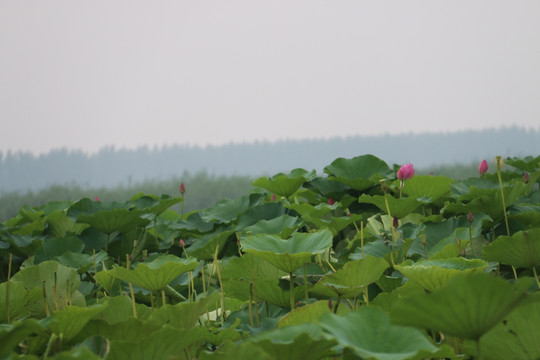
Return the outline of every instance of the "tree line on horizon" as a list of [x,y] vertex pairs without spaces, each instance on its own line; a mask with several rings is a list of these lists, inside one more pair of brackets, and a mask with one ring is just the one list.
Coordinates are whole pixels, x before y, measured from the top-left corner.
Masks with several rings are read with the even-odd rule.
[[428,173],[442,167],[462,164],[468,166],[486,158],[490,159],[497,155],[508,156],[520,156],[540,154],[540,131],[515,127],[508,128],[450,133],[367,136],[354,136],[343,138],[295,140],[286,140],[275,142],[260,142],[201,147],[178,145],[151,148],[143,146],[133,150],[106,147],[95,154],[89,155],[79,150],[59,149],[37,156],[24,152],[14,152],[0,153],[0,195],[12,192],[38,191],[57,185],[86,188],[109,188],[119,186],[127,187],[145,182],[157,182],[192,174],[205,173],[211,176],[240,176],[255,177],[289,171],[295,168],[314,169],[321,174],[324,167],[339,157],[350,158],[365,154],[372,154],[391,164],[413,163],[415,167]]

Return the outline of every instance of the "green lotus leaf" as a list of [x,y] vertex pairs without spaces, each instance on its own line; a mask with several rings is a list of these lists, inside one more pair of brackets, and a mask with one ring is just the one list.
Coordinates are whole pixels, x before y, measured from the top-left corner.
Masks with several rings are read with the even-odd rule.
[[83,230],[81,224],[77,224],[70,218],[66,215],[66,211],[63,209],[53,211],[46,216],[47,226],[47,233],[55,237],[65,237],[66,234],[74,233],[78,233]]
[[96,213],[88,215],[82,214],[77,217],[77,222],[89,224],[89,225],[106,234],[110,234],[116,231],[123,232],[127,232],[136,227],[145,227],[151,220],[141,217],[145,212],[140,209],[131,209],[120,208],[122,209],[101,210]]
[[273,219],[267,220],[259,220],[256,224],[243,228],[243,232],[249,232],[253,234],[277,234],[284,238],[288,237],[302,225],[302,221],[297,217],[293,217],[285,214],[280,216]]
[[[295,325],[299,325],[309,323],[317,323],[319,318],[323,314],[328,313],[334,310],[330,308],[329,301],[324,300],[320,300],[298,308],[294,309],[279,319],[278,324],[278,328]],[[348,312],[348,308],[344,306],[340,306],[338,309],[338,314],[344,314]]]
[[[121,295],[119,296],[110,296],[100,299],[99,303],[104,305],[104,308],[100,316],[108,325],[113,325],[133,318],[133,312],[132,301],[129,296]],[[137,303],[136,306],[137,318],[140,322],[146,320],[152,312],[151,308],[143,304]],[[98,275],[105,272],[102,271],[95,275]]]
[[202,220],[208,222],[212,222],[229,223],[237,218],[241,214],[245,212],[249,208],[250,202],[248,196],[244,196],[233,200],[229,199],[224,199],[219,201],[213,206],[201,212],[201,216]]
[[223,279],[252,280],[250,279],[275,280],[281,278],[288,274],[285,272],[280,270],[276,267],[263,259],[252,254],[247,253],[241,257],[235,257],[231,259],[225,264],[223,266],[222,275]]
[[326,275],[315,285],[311,292],[316,293],[321,292],[327,295],[331,294],[335,297],[351,298],[357,296],[363,292],[368,285],[378,280],[389,265],[386,260],[368,255],[360,260],[349,261],[341,268],[334,273]]
[[69,306],[62,310],[56,311],[52,317],[52,319],[47,319],[48,328],[57,335],[62,337],[67,343],[76,336],[92,318],[103,310],[103,305],[99,304],[89,307]]
[[530,172],[532,172],[540,168],[540,156],[538,156],[534,158],[531,156],[527,156],[522,158],[512,157],[505,159],[505,163],[514,167],[518,169]]
[[332,335],[337,340],[339,344],[349,349],[363,359],[396,360],[415,358],[422,351],[432,354],[439,351],[420,330],[409,327],[391,324],[386,313],[377,307],[362,307],[360,310],[348,313],[343,316],[339,316],[331,313],[325,314],[319,320],[322,327]]
[[450,186],[454,180],[450,178],[443,176],[417,175],[406,181],[403,189],[403,193],[412,198],[419,198],[426,196],[434,202],[443,196],[450,193]]
[[196,302],[187,303],[189,302],[178,303],[174,305],[166,304],[153,312],[148,319],[148,322],[161,325],[168,324],[174,328],[185,329],[190,329],[196,324],[200,316],[204,314],[208,309],[209,307],[214,305],[220,301],[220,296],[219,292],[215,292],[208,296],[200,299]]
[[42,250],[40,249],[35,252],[36,262],[50,260],[57,256],[64,254],[65,252],[80,253],[83,251],[85,246],[82,240],[74,236],[62,238],[46,238],[42,240]]
[[261,220],[270,220],[278,217],[284,215],[286,210],[281,202],[274,202],[270,203],[266,203],[250,207],[245,213],[241,215],[238,221],[238,231],[242,231],[246,226],[254,225]]
[[330,350],[338,343],[333,339],[325,339],[321,328],[314,324],[301,324],[303,325],[289,326],[266,332],[250,338],[248,341],[256,344],[275,359],[304,359],[306,360],[327,358],[334,353]]
[[414,263],[410,260],[399,265],[395,265],[394,268],[399,271],[409,279],[418,283],[427,290],[432,292],[437,290],[444,286],[450,279],[459,274],[475,272],[482,272],[488,267],[488,263],[479,259],[473,259],[469,260],[462,257],[458,258],[444,259],[425,260]]
[[313,255],[322,253],[331,246],[333,237],[331,231],[324,229],[314,233],[294,233],[290,239],[285,240],[276,235],[266,234],[258,234],[246,239],[241,242],[242,250],[247,253],[252,253],[256,256],[258,256],[269,262],[281,270],[289,273],[293,272],[309,261]]
[[[24,286],[20,282],[14,281],[10,281],[9,300],[9,308],[10,322],[14,320],[19,319],[25,315],[26,311],[27,296],[27,292]],[[0,284],[0,323],[7,323],[7,288],[8,282],[3,282],[5,283]]]
[[186,272],[195,270],[199,263],[193,259],[188,260],[177,257],[173,255],[163,255],[148,263],[139,263],[133,270],[129,270],[122,267],[117,267],[109,271],[110,275],[121,280],[128,282],[151,291],[158,291],[163,289],[178,276]]
[[362,194],[359,199],[359,203],[365,203],[372,204],[376,206],[382,211],[388,215],[388,210],[386,206],[385,196],[388,203],[388,207],[390,210],[391,216],[400,219],[413,212],[417,208],[421,205],[427,203],[423,201],[422,202],[418,199],[409,197],[403,198],[396,198],[388,195],[386,196],[376,195],[370,196],[366,194]]
[[531,285],[530,281],[523,280],[513,284],[486,273],[471,273],[469,274],[457,275],[448,281],[446,285],[433,293],[411,296],[403,299],[394,305],[391,313],[393,322],[404,325],[409,325],[427,329],[437,330],[455,336],[466,339],[477,340],[497,324],[525,297],[527,288]]
[[201,237],[194,240],[194,241],[186,250],[189,256],[191,256],[201,260],[213,260],[215,253],[217,247],[219,252],[223,247],[230,236],[234,234],[234,230],[228,230],[226,231],[219,231],[201,236]]
[[507,236],[500,236],[493,242],[483,249],[483,256],[488,261],[493,261],[508,265],[511,265],[517,268],[530,268],[540,266],[540,228],[536,228],[518,232],[509,237]]
[[[525,359],[532,360],[540,359],[540,343],[538,340],[540,337],[540,302],[537,296],[536,301],[525,301],[514,309],[505,319],[480,339],[481,350],[484,358],[496,360],[508,360],[512,359],[519,360]],[[475,345],[471,344],[470,349],[470,353],[476,353]]]
[[393,172],[389,167],[386,162],[372,155],[363,155],[351,159],[339,158],[335,160],[329,165],[325,167],[324,172],[329,174],[329,179],[345,184],[351,188],[359,191],[363,191],[378,183],[378,181]]
[[[104,320],[90,320],[80,333],[81,337],[88,338],[88,337],[97,336],[110,340],[121,340],[133,342],[142,341],[151,333],[160,329],[161,325],[142,320],[133,317],[133,313],[131,311],[131,316],[121,321],[112,323],[112,324]],[[103,318],[108,320],[108,317],[104,313]]]
[[43,287],[45,287],[45,291],[47,302],[47,306],[50,312],[54,312],[55,309],[60,309],[69,304],[80,306],[86,306],[85,300],[77,290],[80,284],[79,276],[76,270],[62,265],[55,261],[46,261],[37,265],[29,266],[22,269],[12,277],[12,281],[19,281],[26,289],[30,290],[35,289],[38,297],[32,297],[28,304],[29,309],[35,316],[40,317],[44,316],[45,312],[43,298]]
[[0,324],[0,345],[0,358],[3,358],[11,353],[16,346],[27,338],[30,334],[44,332],[45,328],[40,323],[40,322],[34,319],[27,319],[23,321],[19,321],[9,324]]
[[183,196],[174,197],[164,194],[160,198],[154,195],[147,195],[140,193],[134,196],[130,199],[136,207],[143,209],[147,212],[154,214],[155,216],[159,216],[161,214],[170,207],[176,204],[183,202],[184,200]]
[[249,342],[241,342],[240,344],[229,342],[214,351],[210,353],[205,351],[201,352],[200,357],[201,360],[209,359],[228,360],[251,360],[255,359],[260,360],[273,360],[273,358],[260,347],[253,343]]
[[200,344],[202,333],[207,330],[203,328],[196,328],[187,330],[183,329],[177,329],[166,325],[159,329],[149,334],[144,339],[137,341],[115,340],[110,341],[110,350],[108,358],[113,359],[148,360],[149,359],[166,359],[173,358],[181,354],[189,353],[190,346],[194,344]]
[[307,181],[315,176],[315,170],[309,172],[303,169],[294,169],[288,174],[282,174],[284,173],[277,174],[269,178],[265,177],[261,177],[254,181],[252,185],[261,187],[279,196],[289,197],[294,193]]
[[53,360],[74,360],[78,359],[85,360],[101,360],[102,358],[94,353],[86,347],[79,347],[67,351],[63,351],[54,355]]
[[[271,280],[259,279],[252,282],[253,285],[250,285],[251,281],[231,279],[225,282],[224,287],[227,294],[240,300],[247,301],[250,297],[250,292],[260,301],[265,301],[283,308],[287,308],[290,307],[290,282],[287,280]],[[294,286],[294,301],[295,303],[303,298],[305,293],[305,286]]]
[[78,273],[82,274],[86,272],[97,264],[100,263],[108,258],[108,254],[104,251],[99,251],[96,255],[88,254],[76,253],[68,251],[59,256],[55,256],[55,260],[64,265],[72,268],[77,269]]

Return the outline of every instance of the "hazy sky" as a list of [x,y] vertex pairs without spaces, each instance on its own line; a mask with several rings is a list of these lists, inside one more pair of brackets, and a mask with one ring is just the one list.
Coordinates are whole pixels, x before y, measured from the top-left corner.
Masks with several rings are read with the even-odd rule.
[[145,144],[221,144],[231,142],[390,133],[450,131],[514,125],[540,127],[540,1],[498,0],[412,1],[268,0],[116,1],[0,0],[0,150],[27,150],[37,153],[60,147],[77,148],[92,152],[106,145],[132,148]]

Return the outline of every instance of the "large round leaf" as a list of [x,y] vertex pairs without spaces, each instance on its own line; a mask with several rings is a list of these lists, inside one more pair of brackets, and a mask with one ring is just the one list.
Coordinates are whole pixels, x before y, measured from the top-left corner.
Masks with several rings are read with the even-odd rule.
[[409,359],[415,356],[422,350],[432,354],[440,350],[419,330],[408,327],[390,324],[388,317],[381,309],[374,307],[363,307],[359,310],[342,316],[329,313],[322,315],[319,321],[323,328],[329,332],[341,345],[352,350],[356,355],[364,359],[394,360]]
[[[399,220],[412,212],[422,204],[425,204],[429,201],[423,201],[423,199],[411,198],[412,197],[402,198],[396,198],[392,196],[387,195],[387,196],[376,195],[370,196],[363,193],[359,198],[359,203],[365,203],[372,204],[376,206],[385,213],[388,213],[389,208],[392,217],[397,217]],[[388,209],[386,204],[388,203]]]
[[288,197],[298,190],[304,183],[315,176],[315,171],[309,172],[303,169],[293,169],[290,174],[285,174],[281,173],[269,178],[265,177],[261,177],[254,181],[252,185],[261,187],[277,195]]
[[294,233],[290,239],[285,240],[276,235],[264,234],[259,234],[246,239],[241,242],[242,250],[247,253],[251,253],[256,256],[260,257],[282,270],[288,272],[293,272],[309,261],[314,254],[322,253],[332,245],[332,234],[328,229],[324,229],[314,233]]
[[82,214],[77,217],[77,222],[82,223],[86,223],[100,231],[106,234],[110,234],[116,231],[122,232],[126,232],[136,227],[144,227],[151,221],[148,219],[140,217],[146,212],[140,209],[133,209],[131,210],[123,208],[121,209],[103,210],[97,212],[97,213],[88,215]]
[[378,280],[389,265],[386,260],[368,255],[360,260],[350,261],[334,273],[324,276],[315,286],[311,292],[318,293],[328,296],[350,298],[357,296],[363,292],[366,286]]
[[447,283],[450,279],[459,274],[468,273],[477,271],[481,272],[488,267],[488,263],[479,259],[474,259],[470,260],[460,257],[461,258],[440,259],[420,261],[415,263],[408,261],[394,267],[408,278],[420,284],[425,289],[429,291],[434,291],[439,289]]
[[158,291],[164,288],[179,275],[188,271],[192,271],[198,266],[198,262],[193,259],[190,260],[182,259],[173,255],[165,255],[157,258],[151,262],[147,263],[139,263],[132,271],[121,267],[114,268],[108,272],[113,276],[121,280],[132,283],[140,287],[153,291]]
[[420,198],[424,196],[429,197],[434,202],[443,196],[450,193],[450,186],[453,182],[453,179],[443,176],[418,175],[406,181],[403,191],[407,196],[415,198]]
[[399,324],[416,326],[422,328],[438,330],[451,335],[466,339],[477,340],[505,317],[526,295],[525,289],[530,285],[530,281],[523,281],[513,284],[486,273],[474,273],[455,276],[441,289],[432,293],[408,297],[395,304],[392,310],[392,320]]
[[488,246],[483,249],[483,255],[486,260],[498,262],[516,267],[530,268],[534,266],[540,266],[540,228],[537,228],[515,233],[512,237],[504,236],[500,236]]
[[330,175],[329,179],[337,181],[346,185],[353,189],[360,191],[366,190],[375,184],[386,175],[388,175],[392,171],[384,161],[372,155],[367,155],[359,156],[351,159],[339,158],[334,161],[323,170]]

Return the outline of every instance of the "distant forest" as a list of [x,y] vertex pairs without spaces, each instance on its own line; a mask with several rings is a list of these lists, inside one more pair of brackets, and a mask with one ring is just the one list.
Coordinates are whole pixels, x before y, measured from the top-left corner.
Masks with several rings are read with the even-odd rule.
[[202,173],[214,176],[246,176],[252,178],[289,171],[295,168],[314,169],[321,173],[324,167],[339,157],[351,158],[363,154],[372,154],[386,161],[389,165],[410,162],[418,169],[427,172],[458,164],[471,165],[485,158],[489,160],[496,156],[523,156],[540,154],[540,131],[513,127],[500,129],[449,133],[370,136],[354,136],[342,138],[307,140],[285,140],[277,142],[261,142],[234,144],[220,146],[198,147],[179,145],[149,148],[145,146],[132,150],[107,147],[90,156],[80,151],[60,149],[38,156],[22,152],[0,153],[0,195],[10,192],[37,191],[54,185],[75,186],[86,188],[125,186],[151,181],[162,181]]

